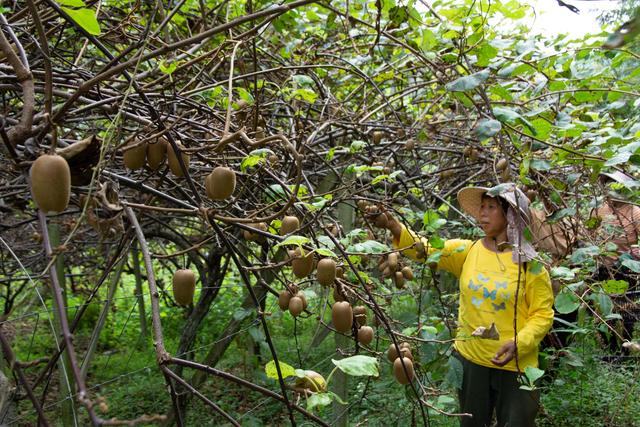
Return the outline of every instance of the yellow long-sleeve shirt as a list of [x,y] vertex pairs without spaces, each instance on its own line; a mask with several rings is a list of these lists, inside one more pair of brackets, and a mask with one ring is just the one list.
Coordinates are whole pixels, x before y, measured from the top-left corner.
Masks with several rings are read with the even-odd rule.
[[[511,251],[498,253],[487,249],[481,241],[453,239],[446,241],[437,264],[438,268],[451,272],[459,279],[460,296],[459,303],[458,328],[456,336],[455,349],[465,358],[479,365],[497,368],[490,360],[507,340],[513,340],[517,333],[518,362],[517,367],[515,358],[500,369],[514,371],[523,371],[527,366],[538,367],[538,346],[552,325],[554,313],[552,308],[554,299],[548,272],[541,264],[529,265],[525,274],[524,268],[520,268],[520,281],[518,285],[518,265],[512,261]],[[499,340],[494,340],[472,336],[472,332],[481,327],[489,328],[494,322],[500,336]],[[398,248],[410,247],[418,238],[407,230],[403,229],[400,239],[393,244]],[[402,253],[417,260],[415,250],[409,248]],[[438,250],[428,249],[430,254]],[[516,314],[514,327],[514,308]]]

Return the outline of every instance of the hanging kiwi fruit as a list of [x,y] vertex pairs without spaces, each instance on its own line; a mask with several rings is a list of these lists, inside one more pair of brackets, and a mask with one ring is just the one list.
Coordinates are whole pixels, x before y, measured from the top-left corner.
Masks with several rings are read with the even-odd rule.
[[147,150],[146,143],[142,143],[138,140],[134,139],[133,143],[129,145],[135,147],[131,148],[125,148],[123,155],[123,162],[126,168],[130,170],[135,170],[143,168],[145,163]]
[[194,272],[189,269],[180,269],[174,273],[172,282],[173,286],[173,293],[176,303],[181,306],[187,306],[192,303],[195,289],[196,279]]
[[401,270],[402,276],[403,274],[404,279],[409,280],[413,280],[413,276],[414,277],[412,269],[408,266],[404,266]]
[[[173,147],[169,146],[167,150],[169,167],[171,171],[176,177],[180,177],[185,176],[183,172],[178,159],[177,154]],[[177,146],[180,152],[181,157],[186,169],[189,169],[190,158],[189,154],[188,154],[183,151],[186,148],[181,144],[177,142]]]
[[393,278],[396,288],[400,289],[404,288],[405,281],[403,273],[400,271],[396,271]]
[[145,146],[147,150],[146,155],[147,164],[151,170],[158,170],[160,166],[164,164],[166,156],[168,141],[163,137],[158,137],[154,143],[149,143]]
[[297,296],[294,296],[290,298],[288,307],[289,311],[293,317],[297,317],[298,316],[303,312],[304,308],[304,304],[303,299]]
[[363,326],[358,329],[357,338],[358,342],[363,345],[368,345],[373,341],[374,335],[374,329],[369,326]]
[[353,310],[354,318],[360,327],[367,325],[366,307],[362,306],[357,306],[353,308]]
[[53,212],[63,212],[67,207],[70,199],[71,181],[70,169],[68,163],[62,156],[45,154],[37,158],[33,163],[30,169],[31,193],[37,205],[44,213]]
[[496,167],[495,165],[497,171],[501,172],[507,169],[508,164],[508,160],[506,158],[502,158],[496,163]]
[[[409,384],[413,379],[415,375],[414,369],[412,361],[408,358],[405,357],[401,358],[399,357],[395,359],[393,367],[393,372],[396,379],[400,384],[405,385]],[[404,363],[404,368],[402,367]],[[406,372],[404,371],[406,367]]]
[[278,296],[278,305],[283,312],[289,308],[289,303],[292,296],[288,289],[284,289],[286,290],[281,291]]
[[384,132],[382,131],[374,131],[372,134],[372,140],[374,144],[379,144],[382,140],[384,136]]
[[335,329],[339,332],[343,333],[347,333],[351,330],[353,323],[353,311],[351,306],[348,301],[343,301],[334,303],[332,310],[332,321]]
[[299,278],[303,278],[308,276],[313,270],[314,266],[314,256],[313,252],[307,252],[306,255],[302,256],[300,249],[297,249],[289,254],[293,258],[291,262],[292,270],[295,276]]
[[[260,242],[264,241],[264,236],[258,233],[245,229],[243,232],[243,236],[245,240],[250,241],[256,241]],[[268,230],[268,226],[264,221],[259,223],[253,223],[247,224],[251,227],[265,232]]]
[[318,282],[323,286],[330,286],[334,283],[336,276],[336,262],[331,258],[323,258],[318,262],[316,270],[316,277]]
[[284,216],[281,222],[281,226],[279,232],[281,236],[291,233],[295,231],[300,228],[300,223],[299,219],[295,216]]
[[213,170],[205,179],[205,184],[207,196],[212,200],[224,200],[230,197],[235,190],[236,184],[236,176],[235,171],[227,167],[220,166],[213,169]]

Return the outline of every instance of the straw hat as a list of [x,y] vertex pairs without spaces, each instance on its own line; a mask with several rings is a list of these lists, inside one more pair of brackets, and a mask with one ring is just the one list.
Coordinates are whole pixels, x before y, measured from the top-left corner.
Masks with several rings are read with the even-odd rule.
[[531,222],[531,216],[529,208],[529,201],[525,194],[516,187],[515,183],[503,183],[491,188],[483,187],[469,187],[461,189],[456,196],[462,209],[476,219],[480,218],[480,208],[483,195],[487,194],[492,197],[499,197],[507,201],[511,207],[520,213],[527,224]]

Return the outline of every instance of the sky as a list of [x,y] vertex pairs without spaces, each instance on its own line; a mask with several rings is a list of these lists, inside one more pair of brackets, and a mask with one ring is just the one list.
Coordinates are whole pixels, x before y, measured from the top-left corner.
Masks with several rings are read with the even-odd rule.
[[587,34],[596,34],[600,32],[600,26],[596,19],[600,12],[604,10],[608,10],[616,8],[619,2],[614,0],[598,1],[590,1],[564,0],[565,3],[575,6],[581,10],[579,14],[571,12],[568,8],[559,6],[556,0],[531,0],[527,2],[536,10],[537,17],[533,23],[532,32],[537,34],[542,33],[553,34],[568,33],[572,36],[581,37]]

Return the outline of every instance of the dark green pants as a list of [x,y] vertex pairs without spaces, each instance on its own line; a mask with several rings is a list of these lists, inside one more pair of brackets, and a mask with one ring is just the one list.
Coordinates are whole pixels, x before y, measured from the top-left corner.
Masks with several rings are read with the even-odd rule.
[[535,427],[535,419],[539,406],[539,392],[520,389],[517,373],[500,369],[490,368],[475,364],[456,354],[463,366],[463,379],[462,388],[458,390],[458,394],[462,413],[470,413],[474,417],[461,417],[461,427],[487,427],[492,425],[494,410],[497,420],[497,427]]

